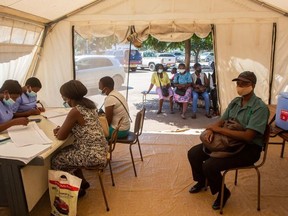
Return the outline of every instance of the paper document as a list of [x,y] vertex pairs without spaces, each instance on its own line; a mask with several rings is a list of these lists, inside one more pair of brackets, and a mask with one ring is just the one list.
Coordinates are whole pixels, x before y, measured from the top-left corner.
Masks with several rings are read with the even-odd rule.
[[51,109],[44,112],[42,115],[53,123],[58,126],[58,125],[61,126],[64,122],[68,113],[70,112],[71,108],[54,108],[56,109]]
[[23,126],[17,125],[19,126],[13,126],[8,129],[7,128],[9,136],[16,146],[20,147],[23,146],[38,144],[51,144],[52,142],[46,135],[38,126],[36,122],[30,122],[27,126]]
[[43,116],[49,119],[52,118],[62,116],[66,116],[69,112],[72,109],[70,108],[54,108],[56,109],[51,109],[47,110],[41,114]]
[[18,147],[14,144],[16,143],[8,142],[7,143],[0,145],[0,158],[12,159],[21,161],[25,163],[25,164],[29,163],[32,159],[36,157],[51,147],[51,145],[31,145],[22,147]]

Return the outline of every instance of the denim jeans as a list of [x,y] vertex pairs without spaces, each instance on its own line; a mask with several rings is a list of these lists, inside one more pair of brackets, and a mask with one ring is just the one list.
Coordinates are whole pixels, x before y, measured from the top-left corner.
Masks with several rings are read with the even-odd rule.
[[192,93],[193,102],[192,103],[192,112],[195,113],[197,112],[197,106],[199,94],[200,96],[201,94],[204,99],[205,103],[205,109],[207,114],[209,113],[210,109],[210,100],[208,92],[198,93],[194,91]]

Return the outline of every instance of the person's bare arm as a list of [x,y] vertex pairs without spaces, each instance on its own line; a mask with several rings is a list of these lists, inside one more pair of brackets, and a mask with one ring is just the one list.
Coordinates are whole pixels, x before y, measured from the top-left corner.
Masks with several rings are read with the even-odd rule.
[[27,117],[33,115],[40,115],[41,111],[37,108],[36,108],[23,112],[18,112],[14,113],[14,117]]
[[105,113],[108,124],[110,126],[112,122],[113,117],[113,113],[114,105],[112,106],[105,107]]
[[4,123],[0,124],[0,132],[1,132],[15,125],[27,125],[29,122],[28,118],[24,117],[22,117],[18,118],[12,119]]
[[62,140],[66,139],[69,135],[73,127],[76,123],[80,124],[82,123],[83,125],[84,121],[84,120],[80,112],[75,108],[75,107],[71,109],[71,110],[68,114],[62,126],[55,129],[54,130],[54,135],[55,135],[57,139]]

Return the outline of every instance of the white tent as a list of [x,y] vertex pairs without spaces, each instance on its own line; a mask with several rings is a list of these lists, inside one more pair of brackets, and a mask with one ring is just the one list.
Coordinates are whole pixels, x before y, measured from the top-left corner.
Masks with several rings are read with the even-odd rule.
[[255,93],[267,103],[276,103],[279,92],[288,91],[287,61],[288,55],[287,49],[288,45],[288,2],[280,0],[154,0],[141,1],[137,0],[79,0],[75,1],[65,0],[0,0],[0,78],[1,82],[8,78],[13,78],[22,82],[31,75],[37,76],[44,85],[39,96],[48,106],[58,106],[62,103],[58,91],[61,84],[73,78],[72,37],[72,26],[83,36],[88,37],[92,35],[105,36],[115,34],[118,38],[124,39],[128,26],[134,25],[143,40],[150,34],[159,39],[167,41],[179,41],[187,39],[195,33],[199,36],[205,37],[213,29],[220,101],[222,108],[226,107],[228,103],[235,96],[234,86],[231,80],[244,70],[250,70],[256,73],[258,80]]

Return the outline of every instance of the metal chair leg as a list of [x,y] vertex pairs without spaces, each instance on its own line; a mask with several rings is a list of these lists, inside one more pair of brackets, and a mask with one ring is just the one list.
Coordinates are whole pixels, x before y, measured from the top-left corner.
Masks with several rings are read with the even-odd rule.
[[99,179],[101,187],[102,192],[104,199],[106,207],[106,211],[109,211],[110,210],[108,204],[108,203],[105,192],[104,187],[102,180],[101,173],[102,175],[102,171],[99,171],[98,174]]
[[137,174],[135,165],[132,151],[132,144],[130,144],[129,148],[132,162],[134,171],[135,177],[137,177]]
[[111,161],[108,162],[111,178],[112,184],[112,186],[115,186],[114,178],[111,164]]
[[221,192],[220,207],[220,214],[223,214],[223,205],[224,193],[225,179],[225,178],[227,171],[224,171],[222,179]]
[[255,168],[255,169],[257,173],[258,181],[258,189],[257,193],[258,199],[257,210],[260,211],[260,194],[261,184],[260,186],[261,182],[261,178],[260,173],[258,169],[259,168]]
[[139,139],[137,137],[137,142],[140,154],[141,158],[141,161],[143,161],[143,158],[141,148]]
[[285,146],[285,140],[283,139],[281,151],[281,156],[280,154],[281,158],[283,158]]
[[237,185],[238,173],[238,168],[237,170],[236,168],[235,173],[234,185]]

